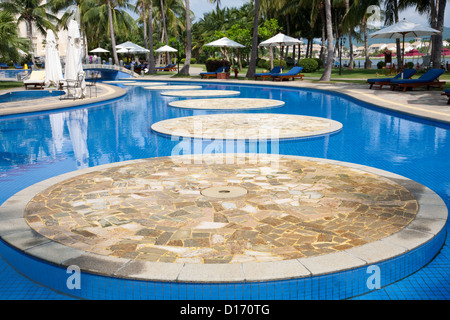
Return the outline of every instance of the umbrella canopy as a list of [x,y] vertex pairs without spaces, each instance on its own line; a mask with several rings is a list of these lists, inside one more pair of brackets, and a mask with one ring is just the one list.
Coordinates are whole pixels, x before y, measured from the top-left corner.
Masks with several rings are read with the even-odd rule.
[[117,53],[128,53],[129,52],[126,48],[122,48],[118,50],[117,49]]
[[52,85],[56,87],[63,78],[62,69],[59,55],[57,47],[56,38],[54,33],[51,29],[47,31],[46,40],[45,71],[45,85],[48,87]]
[[281,33],[278,33],[277,35],[264,41],[259,44],[259,46],[268,47],[285,46],[289,46],[301,44],[304,42],[286,35]]
[[412,50],[411,50],[403,55],[406,57],[407,55],[408,57],[415,56],[421,56],[426,55],[421,53],[418,50],[414,49]]
[[[77,80],[80,73],[83,73],[82,61],[81,56],[81,39],[78,24],[75,20],[71,20],[68,27],[68,41],[66,58],[65,75],[65,80]],[[81,86],[81,88],[77,94],[78,96],[84,96],[85,92],[85,82],[83,79]]]
[[239,48],[244,48],[245,46],[234,41],[226,37],[224,37],[222,38],[217,40],[204,45],[204,46],[219,47]]
[[167,45],[166,45],[162,47],[161,47],[154,51],[157,52],[177,52],[178,50],[171,47]]
[[90,50],[90,52],[95,53],[108,53],[109,51],[100,47],[97,48],[92,50]]
[[280,67],[282,66],[281,61],[281,56],[282,52],[281,47],[284,46],[289,46],[301,44],[304,42],[286,35],[280,32],[275,36],[264,41],[259,44],[259,46],[268,47],[273,47],[280,46]]
[[[404,19],[397,23],[373,33],[369,36],[372,38],[390,38],[388,39],[397,38],[403,38],[403,48],[402,50],[404,54],[405,37],[417,37],[434,35],[440,33],[438,30],[418,24],[418,23],[408,21]],[[403,60],[402,63],[403,66]]]
[[128,53],[145,53],[151,51],[140,46],[129,41],[126,42],[125,42],[116,46],[116,48],[121,49],[126,48]]

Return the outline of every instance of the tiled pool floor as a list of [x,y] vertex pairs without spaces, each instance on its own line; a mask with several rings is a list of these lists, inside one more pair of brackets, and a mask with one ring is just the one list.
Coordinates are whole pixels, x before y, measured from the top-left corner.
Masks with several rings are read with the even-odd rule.
[[[354,298],[360,300],[446,300],[450,295],[450,256],[449,235],[447,234],[446,241],[439,254],[426,266],[417,272],[402,280],[388,286],[364,295]],[[72,297],[55,292],[24,277],[18,273],[0,256],[0,300],[65,300],[72,299]]]

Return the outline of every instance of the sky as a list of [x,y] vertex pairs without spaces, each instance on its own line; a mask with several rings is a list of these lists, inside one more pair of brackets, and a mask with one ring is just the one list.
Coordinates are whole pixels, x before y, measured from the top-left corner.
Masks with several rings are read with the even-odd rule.
[[[216,4],[211,4],[209,0],[190,0],[190,6],[196,17],[194,22],[199,20],[203,15],[205,13],[216,9]],[[400,19],[405,18],[408,20],[416,22],[424,25],[428,25],[428,21],[426,16],[418,14],[414,9],[410,9],[400,13]],[[221,0],[221,8],[228,7],[240,7],[248,1],[244,0]],[[450,2],[446,6],[444,26],[450,27]]]

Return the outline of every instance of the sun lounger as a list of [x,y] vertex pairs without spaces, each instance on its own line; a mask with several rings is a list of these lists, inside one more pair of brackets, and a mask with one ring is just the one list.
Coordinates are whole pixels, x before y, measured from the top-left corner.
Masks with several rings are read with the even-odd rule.
[[289,80],[291,77],[293,81],[296,78],[301,78],[299,79],[303,80],[304,75],[299,73],[303,70],[303,67],[293,67],[291,70],[285,73],[281,73],[273,75],[272,78],[273,82],[275,80],[281,80],[279,81],[285,80]]
[[431,87],[438,87],[442,89],[446,82],[437,80],[444,73],[445,69],[430,69],[417,79],[399,80],[392,80],[390,84],[392,91],[398,88],[402,88],[404,92],[409,88],[413,88],[425,86],[429,89]]
[[[214,72],[206,72],[200,73],[201,78],[202,80],[205,76],[207,80],[208,79],[211,77],[217,77],[217,73],[219,73],[224,72],[224,68],[222,67],[219,68],[219,69]],[[225,72],[226,72],[228,68],[229,67],[225,67]]]
[[254,74],[255,80],[260,77],[263,81],[267,78],[271,78],[273,76],[282,72],[282,71],[281,67],[277,66],[278,67],[274,67],[270,72],[262,73],[256,73]]
[[23,66],[17,63],[14,63],[14,67],[17,69],[23,69]]
[[[394,80],[402,79],[402,73],[398,73],[395,77],[391,78],[378,78],[368,79],[366,82],[370,84],[370,88],[371,90],[374,85],[378,85],[380,90],[381,90],[384,85],[390,85],[391,81]],[[403,79],[409,79],[416,73],[416,69],[405,69],[403,72]]]
[[0,68],[3,69],[7,69],[10,67],[5,63],[0,63]]
[[43,89],[45,84],[45,71],[38,71],[34,70],[36,71],[32,71],[28,79],[26,80],[24,80],[24,86],[27,91],[29,86],[33,86],[35,89],[40,88],[38,89]]
[[154,68],[157,70],[164,71],[170,71],[177,65],[175,64],[169,64],[163,67],[158,67]]

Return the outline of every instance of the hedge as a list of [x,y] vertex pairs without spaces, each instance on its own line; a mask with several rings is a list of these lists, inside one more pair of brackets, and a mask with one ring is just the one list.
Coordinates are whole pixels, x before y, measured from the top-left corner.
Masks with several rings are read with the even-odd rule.
[[298,62],[298,66],[304,67],[302,71],[306,73],[314,72],[314,71],[318,70],[319,66],[319,64],[315,59],[311,58],[307,58],[303,59]]

